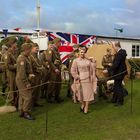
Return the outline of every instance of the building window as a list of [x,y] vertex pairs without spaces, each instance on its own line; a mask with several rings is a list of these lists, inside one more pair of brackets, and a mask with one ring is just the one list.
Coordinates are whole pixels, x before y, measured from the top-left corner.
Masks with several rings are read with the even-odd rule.
[[138,45],[132,45],[132,57],[139,57],[140,55],[140,46]]
[[139,50],[140,46],[137,46],[136,49],[136,56],[139,56]]

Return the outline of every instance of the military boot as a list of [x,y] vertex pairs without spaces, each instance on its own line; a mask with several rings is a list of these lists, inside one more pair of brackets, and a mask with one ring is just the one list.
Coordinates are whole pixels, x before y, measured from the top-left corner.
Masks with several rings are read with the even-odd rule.
[[28,120],[35,120],[35,118],[28,113],[26,112],[24,112],[24,116],[23,117]]

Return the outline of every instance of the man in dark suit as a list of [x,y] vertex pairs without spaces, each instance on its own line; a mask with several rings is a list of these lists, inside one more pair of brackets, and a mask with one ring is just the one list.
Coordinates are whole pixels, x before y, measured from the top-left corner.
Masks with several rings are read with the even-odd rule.
[[109,73],[109,75],[112,75],[114,80],[114,85],[113,92],[114,92],[112,100],[113,103],[116,103],[115,106],[119,106],[123,105],[124,99],[123,91],[122,82],[124,78],[127,73],[127,70],[125,62],[126,58],[127,55],[125,50],[121,48],[120,43],[121,42],[115,42],[115,44],[113,44],[113,46],[116,51],[115,57],[112,65],[109,69],[108,67],[107,70],[104,70],[103,73]]

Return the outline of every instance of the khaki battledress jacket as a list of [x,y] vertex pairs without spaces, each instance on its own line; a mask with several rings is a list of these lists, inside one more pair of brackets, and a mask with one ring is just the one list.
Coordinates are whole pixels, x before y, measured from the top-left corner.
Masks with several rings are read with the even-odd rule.
[[27,56],[23,53],[22,53],[18,56],[17,63],[17,67],[16,82],[19,92],[19,110],[21,110],[25,112],[29,112],[31,111],[32,99],[32,90],[31,88],[27,88],[27,86],[31,84],[32,72],[31,64],[29,59],[28,56]]
[[6,56],[5,55],[6,59],[5,58],[7,72],[8,85],[8,89],[9,87],[8,92],[7,101],[6,101],[9,105],[9,103],[13,105],[14,105],[16,101],[14,100],[16,100],[15,97],[17,96],[15,91],[16,91],[16,83],[15,79],[16,75],[16,63],[17,55],[13,53],[11,49],[9,49]]

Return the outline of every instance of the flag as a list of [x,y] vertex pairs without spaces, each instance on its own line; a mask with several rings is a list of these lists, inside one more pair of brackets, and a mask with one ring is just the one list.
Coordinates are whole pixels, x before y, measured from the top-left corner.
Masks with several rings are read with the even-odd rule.
[[20,29],[22,28],[16,28],[12,30],[18,31],[22,30]]
[[123,28],[114,28],[114,30],[119,31],[121,34],[123,32]]
[[73,46],[74,44],[78,44],[89,47],[89,46],[95,42],[96,37],[94,35],[90,35],[74,34],[67,33],[57,32],[47,32],[49,40],[49,41],[54,39],[56,38],[60,38],[61,40],[61,46],[59,47],[59,51],[61,55],[61,57],[62,63],[66,63],[64,62],[68,59],[69,55],[73,50]]
[[3,33],[5,37],[7,37],[8,31],[8,29],[3,29]]

